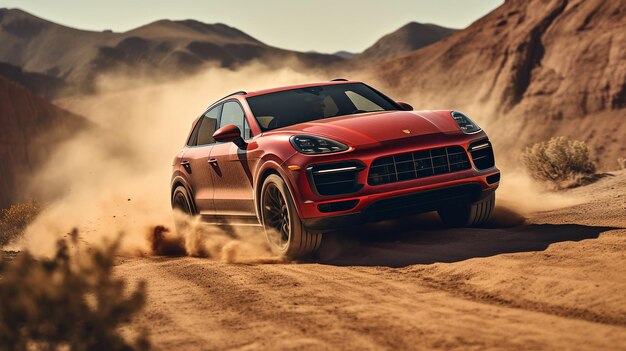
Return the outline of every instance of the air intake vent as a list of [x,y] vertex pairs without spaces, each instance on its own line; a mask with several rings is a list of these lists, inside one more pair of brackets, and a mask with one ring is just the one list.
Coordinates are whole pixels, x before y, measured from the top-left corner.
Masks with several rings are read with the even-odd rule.
[[468,169],[471,167],[466,151],[461,146],[451,146],[441,148],[419,151],[389,156],[377,159],[372,163],[368,177],[368,184],[373,185],[379,185],[427,177],[442,174],[450,173]]
[[348,210],[353,208],[357,205],[358,201],[359,200],[350,200],[346,201],[342,201],[318,205],[318,210],[325,213],[332,212],[343,211]]
[[307,169],[307,173],[314,190],[320,195],[326,196],[353,193],[361,189],[363,185],[357,183],[358,176],[358,172],[364,169],[364,164],[357,161],[350,161],[348,162],[332,163],[312,166]]
[[480,170],[491,168],[495,165],[495,160],[491,143],[487,140],[482,140],[470,144],[469,149],[473,161],[476,168]]
[[466,184],[426,191],[421,191],[416,193],[383,199],[373,203],[366,210],[365,214],[368,221],[375,221],[381,219],[391,218],[408,213],[412,213],[435,210],[447,206],[462,203],[470,203],[478,200],[481,193],[481,187],[477,184]]

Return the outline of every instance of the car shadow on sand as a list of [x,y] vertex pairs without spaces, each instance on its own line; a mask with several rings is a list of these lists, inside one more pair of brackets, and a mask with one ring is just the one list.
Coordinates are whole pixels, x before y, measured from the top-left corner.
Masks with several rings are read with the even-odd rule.
[[376,266],[401,267],[416,264],[428,264],[440,262],[449,263],[480,257],[494,256],[499,254],[538,251],[545,250],[550,244],[568,241],[577,241],[596,238],[603,232],[619,228],[573,224],[525,224],[522,217],[506,209],[499,209],[492,221],[482,228],[465,228],[451,229],[443,227],[435,212],[404,219],[365,225],[340,233],[326,235],[315,263],[344,266]]

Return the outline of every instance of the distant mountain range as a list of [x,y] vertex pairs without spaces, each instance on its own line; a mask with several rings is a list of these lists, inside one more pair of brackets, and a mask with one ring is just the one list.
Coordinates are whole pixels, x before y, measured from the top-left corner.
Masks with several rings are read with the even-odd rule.
[[37,73],[61,80],[82,92],[88,92],[93,89],[93,82],[100,74],[118,70],[128,73],[143,72],[151,76],[186,73],[192,72],[208,64],[230,68],[256,60],[261,60],[270,66],[274,63],[282,65],[290,60],[308,67],[313,67],[329,65],[344,60],[338,56],[312,53],[303,53],[280,49],[265,44],[235,28],[222,24],[208,24],[192,20],[175,21],[161,20],[121,33],[106,31],[101,32],[80,30],[60,25],[40,18],[18,9],[0,9],[0,61],[20,68],[27,72]]
[[[431,24],[424,24],[415,22],[411,22],[390,33],[385,35],[361,53],[356,53],[345,51],[338,51],[331,54],[346,59],[351,59],[356,58],[360,60],[378,60],[395,56],[422,48],[445,38],[456,32],[458,30]],[[308,53],[319,53],[315,51],[308,51]]]
[[[354,57],[364,60],[385,58],[414,50],[433,43],[451,34],[455,30],[430,24],[410,23],[387,35],[360,54],[341,51],[331,54],[323,54],[312,51],[304,53],[286,50],[270,46],[239,30],[221,23],[208,24],[193,20],[172,21],[161,20],[124,32],[80,30],[51,22],[18,9],[0,9],[0,62],[6,66],[0,68],[0,73],[9,72],[7,76],[35,89],[39,93],[49,97],[56,97],[60,94],[73,95],[93,91],[95,81],[99,75],[114,71],[137,74],[160,75],[166,76],[192,73],[208,64],[230,68],[258,60],[269,66],[296,65],[306,68],[327,68]],[[45,84],[30,84],[34,81],[41,82],[45,80]],[[16,69],[23,70],[18,74]]]

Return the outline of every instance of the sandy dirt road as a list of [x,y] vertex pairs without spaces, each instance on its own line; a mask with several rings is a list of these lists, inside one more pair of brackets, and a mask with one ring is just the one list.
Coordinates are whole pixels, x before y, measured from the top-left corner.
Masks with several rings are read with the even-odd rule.
[[358,229],[327,240],[317,262],[278,264],[227,264],[199,258],[122,258],[116,272],[133,281],[144,279],[148,282],[149,301],[146,310],[135,322],[134,326],[146,325],[150,329],[155,349],[165,350],[237,349],[312,350],[426,349],[467,350],[497,349],[508,350],[566,349],[611,350],[626,349],[626,229],[626,171],[606,176],[594,184],[567,191],[586,200],[584,204],[553,211],[531,214],[524,225],[509,227],[501,224],[479,229],[442,229],[433,216],[421,216],[401,223],[393,222]]

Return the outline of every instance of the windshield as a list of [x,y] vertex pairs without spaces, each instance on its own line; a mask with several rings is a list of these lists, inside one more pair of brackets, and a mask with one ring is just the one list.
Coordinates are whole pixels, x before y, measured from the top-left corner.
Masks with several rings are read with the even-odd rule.
[[331,85],[302,88],[266,94],[247,98],[248,103],[262,130],[265,131],[316,120],[333,117],[366,112],[393,110],[399,109],[393,101],[364,84],[360,83]]

